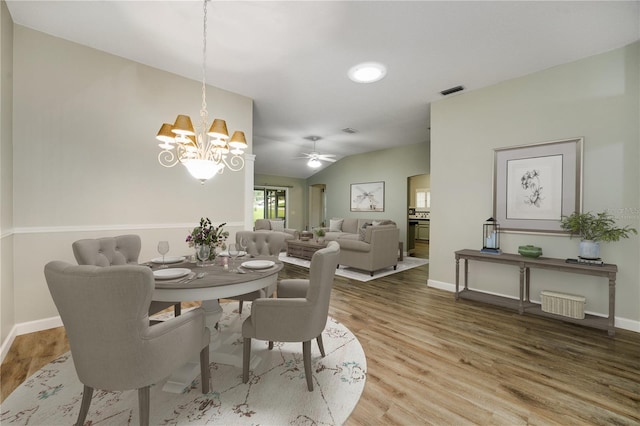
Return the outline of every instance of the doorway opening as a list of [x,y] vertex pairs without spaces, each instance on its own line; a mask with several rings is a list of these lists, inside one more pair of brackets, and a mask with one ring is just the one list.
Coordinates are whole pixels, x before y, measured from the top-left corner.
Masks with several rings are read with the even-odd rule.
[[308,229],[312,229],[325,226],[326,219],[326,196],[325,192],[326,186],[325,184],[317,184],[309,186],[309,216]]

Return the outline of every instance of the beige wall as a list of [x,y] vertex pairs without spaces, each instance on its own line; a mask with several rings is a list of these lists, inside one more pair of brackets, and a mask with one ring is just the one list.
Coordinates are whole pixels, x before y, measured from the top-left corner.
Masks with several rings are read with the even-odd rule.
[[0,3],[0,142],[0,336],[2,343],[8,337],[15,321],[13,279],[13,166],[12,162],[13,152],[12,140],[13,96],[12,76],[13,56],[13,24],[5,2]]
[[[15,323],[23,323],[57,316],[42,273],[46,261],[58,259],[74,262],[70,244],[76,239],[128,233],[139,233],[143,239],[142,260],[156,257],[157,240],[169,239],[172,255],[190,253],[184,240],[190,228],[196,226],[201,216],[207,216],[215,223],[228,222],[227,228],[232,233],[245,227],[247,201],[244,188],[253,186],[253,164],[247,170],[235,173],[227,171],[202,185],[188,174],[184,167],[164,168],[157,162],[158,150],[155,135],[162,122],[173,122],[177,114],[189,114],[197,127],[201,100],[201,83],[193,81],[16,25],[14,35],[14,161],[14,293]],[[210,116],[224,118],[230,130],[244,130],[248,140],[250,154],[252,143],[252,99],[208,86],[207,99]]]
[[[492,180],[493,152],[496,148],[584,136],[583,211],[609,210],[616,216],[620,225],[630,225],[640,229],[640,143],[639,110],[640,82],[640,41],[633,45],[440,101],[433,104],[431,121],[432,135],[431,154],[434,160],[431,173],[432,221],[431,240],[430,265],[429,285],[450,286],[455,282],[454,251],[465,248],[481,249],[482,223],[492,215]],[[640,331],[640,238],[635,236],[630,239],[602,245],[601,254],[606,262],[618,264],[616,308],[617,326]],[[608,313],[606,281],[597,278],[535,270],[532,274],[532,297],[539,301],[539,290],[547,289],[585,295],[587,299],[587,311],[603,314]],[[578,241],[567,237],[512,233],[501,235],[501,249],[515,254],[519,245],[532,244],[542,247],[545,256],[563,258],[576,257]],[[516,297],[518,271],[506,266],[490,264],[472,264],[472,286],[487,291]]]

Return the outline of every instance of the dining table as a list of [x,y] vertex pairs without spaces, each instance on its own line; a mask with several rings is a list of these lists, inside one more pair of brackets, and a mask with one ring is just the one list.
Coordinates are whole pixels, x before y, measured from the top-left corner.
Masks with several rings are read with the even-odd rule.
[[[283,267],[283,263],[276,257],[259,256],[253,257],[245,254],[235,260],[235,269],[230,262],[221,257],[206,262],[202,265],[189,256],[170,257],[164,259],[164,263],[159,258],[145,264],[154,270],[155,286],[152,301],[177,302],[201,301],[201,306],[205,313],[207,326],[211,332],[210,353],[210,361],[242,368],[242,345],[235,344],[241,337],[236,333],[229,334],[228,330],[221,329],[217,326],[223,312],[223,310],[218,300],[251,292],[273,285],[277,282],[279,272]],[[199,361],[195,359],[172,374],[164,386],[162,390],[178,393],[183,391],[199,373]],[[257,357],[250,360],[251,368],[255,367],[261,360]]]

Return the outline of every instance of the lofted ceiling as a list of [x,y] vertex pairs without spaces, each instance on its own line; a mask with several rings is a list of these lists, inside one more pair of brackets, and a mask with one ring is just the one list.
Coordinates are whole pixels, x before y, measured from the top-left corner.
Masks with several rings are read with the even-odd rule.
[[[627,45],[640,39],[640,1],[271,1],[210,1],[208,6],[207,83],[254,99],[253,152],[256,156],[255,173],[305,178],[332,164],[327,162],[319,169],[309,168],[300,154],[313,151],[311,136],[319,136],[315,149],[321,154],[334,154],[338,160],[347,156],[401,145],[429,142],[430,103],[443,98],[439,91],[459,85],[469,91]],[[14,23],[196,80],[201,81],[202,29],[202,1],[55,1],[7,0]],[[387,68],[387,77],[373,84],[357,84],[348,79],[347,72],[353,65],[368,61],[382,62]],[[356,133],[344,133],[345,128],[356,129]],[[200,102],[196,92],[194,102]]]

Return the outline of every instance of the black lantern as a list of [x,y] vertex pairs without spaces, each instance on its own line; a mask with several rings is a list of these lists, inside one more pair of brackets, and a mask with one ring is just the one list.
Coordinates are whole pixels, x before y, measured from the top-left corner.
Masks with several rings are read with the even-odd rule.
[[500,227],[493,217],[487,219],[483,225],[483,247],[481,252],[493,254],[499,254],[501,253],[499,241],[499,235]]

